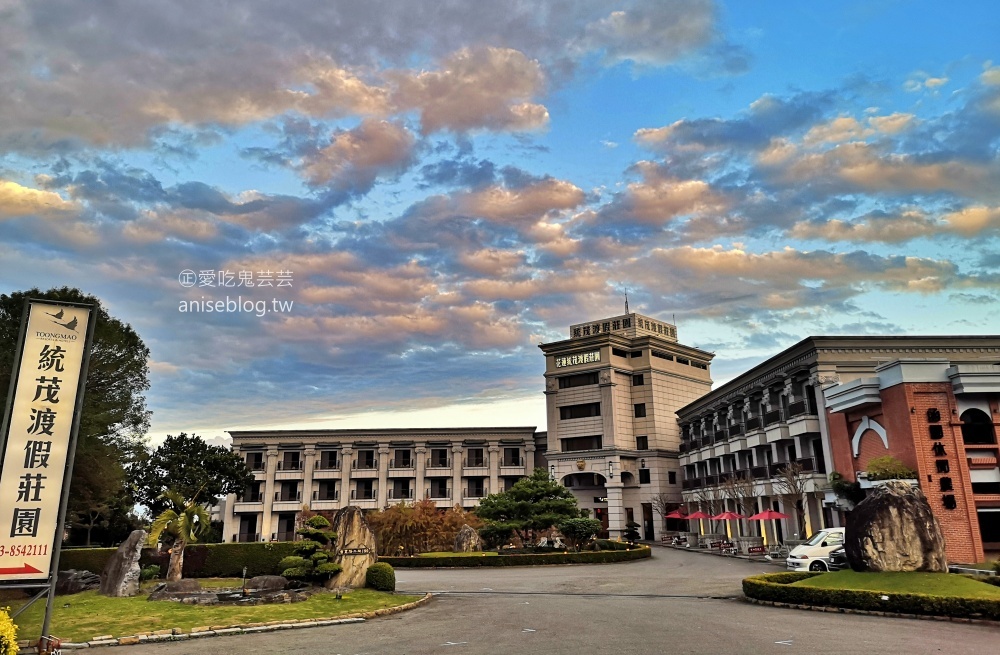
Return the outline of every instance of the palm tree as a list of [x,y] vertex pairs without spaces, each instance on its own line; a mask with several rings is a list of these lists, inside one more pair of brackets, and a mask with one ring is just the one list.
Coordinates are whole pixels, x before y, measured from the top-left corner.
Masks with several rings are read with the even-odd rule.
[[210,514],[206,508],[193,500],[187,502],[177,491],[169,490],[160,496],[173,506],[160,514],[153,522],[150,529],[149,541],[150,545],[155,545],[165,533],[173,538],[166,579],[168,582],[177,581],[182,578],[183,555],[186,544],[195,542],[210,531]]

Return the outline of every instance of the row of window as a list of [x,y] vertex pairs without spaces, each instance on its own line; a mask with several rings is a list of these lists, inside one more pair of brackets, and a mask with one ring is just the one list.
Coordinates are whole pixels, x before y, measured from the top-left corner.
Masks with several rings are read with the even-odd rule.
[[[561,420],[595,417],[601,416],[601,403],[593,402],[559,407],[560,415]],[[647,416],[645,403],[638,403],[633,405],[634,415],[635,418],[642,418]]]
[[[408,448],[395,449],[390,460],[390,468],[415,468],[414,450]],[[351,464],[354,469],[378,469],[377,451],[373,449],[363,449],[356,452],[358,458]],[[304,462],[299,451],[284,451],[278,463],[277,470],[302,470]],[[428,467],[451,467],[451,448],[431,448],[427,463]],[[333,450],[319,451],[319,458],[316,463],[316,468],[320,470],[340,469],[339,451]],[[524,466],[524,454],[519,447],[503,447],[500,466]],[[483,447],[466,448],[465,467],[477,467],[486,466],[488,461]],[[246,453],[246,462],[251,471],[261,471],[265,468],[263,452],[255,451]]]
[[[284,481],[277,485],[273,500],[277,502],[299,502],[303,501],[300,481]],[[317,489],[313,491],[312,500],[323,501],[339,500],[340,496],[339,481],[332,480],[319,481]],[[352,498],[373,499],[377,497],[377,489],[376,480],[356,480],[352,485]],[[408,479],[394,480],[388,498],[413,499],[415,491],[414,480]],[[486,495],[488,477],[466,477],[463,484],[467,497],[480,497]],[[451,479],[430,479],[428,493],[430,498],[449,498],[451,489]],[[240,502],[263,502],[263,482],[252,482],[239,497]],[[517,477],[505,476],[501,478],[502,490],[508,490],[524,476]]]

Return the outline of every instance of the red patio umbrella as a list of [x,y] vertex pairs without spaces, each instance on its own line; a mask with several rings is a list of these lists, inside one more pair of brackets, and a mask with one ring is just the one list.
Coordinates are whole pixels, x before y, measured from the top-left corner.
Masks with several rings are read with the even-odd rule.
[[697,520],[698,519],[711,519],[712,517],[704,512],[700,511],[697,511],[687,516],[684,518]]
[[713,520],[737,520],[742,519],[747,517],[732,511],[727,511],[722,513],[715,516],[709,517]]
[[749,517],[749,520],[773,520],[790,518],[790,516],[780,512],[768,508],[767,510],[760,512]]
[[676,509],[669,513],[664,516],[665,519],[677,519],[684,520],[690,517],[682,513],[680,509]]

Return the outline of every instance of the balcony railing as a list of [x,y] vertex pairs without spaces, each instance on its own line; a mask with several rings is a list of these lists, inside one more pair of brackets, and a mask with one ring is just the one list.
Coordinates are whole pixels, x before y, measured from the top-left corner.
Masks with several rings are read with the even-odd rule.
[[486,487],[481,488],[468,488],[462,491],[465,498],[483,498],[488,495],[488,491]]
[[742,424],[733,424],[728,426],[728,433],[730,437],[734,437],[742,435],[744,433],[744,429]]
[[750,417],[746,420],[745,427],[746,431],[750,431],[757,430],[761,428],[761,420],[759,416]]
[[389,492],[389,499],[413,499],[414,495],[414,489],[391,489]]
[[356,489],[351,489],[351,500],[376,500],[378,496],[378,491],[376,487],[369,490],[365,489],[360,490]]
[[997,443],[995,433],[992,425],[988,424],[963,424],[961,427],[963,442],[970,445],[991,445]]
[[286,542],[287,541],[295,541],[299,539],[298,535],[294,531],[283,531],[275,533],[272,533],[272,541]]
[[805,400],[801,400],[790,403],[788,409],[788,416],[793,417],[811,413],[807,403]]
[[283,460],[278,462],[277,467],[277,471],[299,471],[303,469],[303,460]]
[[332,494],[328,492],[325,494],[321,494],[320,491],[314,491],[312,495],[312,499],[318,501],[332,501],[339,500],[339,490],[335,490]]
[[274,499],[275,502],[286,502],[301,501],[301,492],[297,492],[293,495],[294,494],[285,494],[281,492],[275,492]]
[[371,461],[365,460],[354,460],[352,463],[352,469],[359,470],[374,470],[378,468],[378,461],[376,460]]
[[692,485],[693,480],[685,479],[686,480],[682,480],[682,490],[685,490],[693,488]]
[[725,429],[721,429],[714,432],[714,440],[716,443],[724,441],[728,439],[729,435]]
[[415,468],[415,461],[411,459],[412,460],[391,460],[389,467],[391,469],[411,469]]
[[690,481],[692,488],[700,488],[705,486],[704,478],[695,478]]
[[764,425],[769,426],[778,423],[782,421],[782,413],[780,409],[775,409],[764,414]]
[[315,461],[314,469],[318,471],[335,470],[341,470],[341,463],[339,459],[335,461],[329,461],[325,462],[321,461]]
[[466,468],[484,468],[488,466],[488,458],[483,458],[481,459],[466,459],[464,466]]
[[247,543],[258,542],[260,541],[260,533],[234,533],[232,541],[237,542]]
[[750,469],[752,477],[758,479],[762,479],[769,478],[767,466],[755,466]]
[[442,460],[428,459],[426,464],[427,468],[435,469],[440,468],[451,468],[451,459]]
[[502,467],[524,467],[524,459],[504,459],[500,462]]
[[720,476],[716,474],[711,474],[713,475],[708,475],[704,477],[705,482],[705,486],[713,486],[719,484]]
[[684,453],[690,452],[692,449],[692,443],[689,441],[682,441],[680,444],[679,452]]
[[812,472],[816,471],[814,460],[813,458],[800,458],[796,460],[801,467],[803,472]]
[[428,493],[428,498],[432,500],[446,500],[451,498],[451,490],[449,489],[438,490],[436,491],[432,489]]
[[236,502],[245,503],[258,503],[263,502],[263,494],[259,492],[258,493],[244,496],[245,497],[237,498]]
[[250,471],[265,471],[265,466],[263,461],[247,461],[246,464]]

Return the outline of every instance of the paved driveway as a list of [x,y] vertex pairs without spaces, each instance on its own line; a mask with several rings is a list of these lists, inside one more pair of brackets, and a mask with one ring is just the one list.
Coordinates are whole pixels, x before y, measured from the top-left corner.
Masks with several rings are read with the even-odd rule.
[[757,572],[781,570],[773,566],[655,547],[652,560],[605,565],[500,569],[397,570],[397,589],[408,592],[434,591],[438,597],[422,608],[361,624],[128,647],[127,655],[164,655],[229,652],[356,654],[392,654],[453,653],[457,655],[506,653],[557,654],[621,653],[626,654],[693,653],[832,653],[979,654],[999,652],[1000,629],[984,626],[812,612],[753,606],[738,600],[741,578]]

